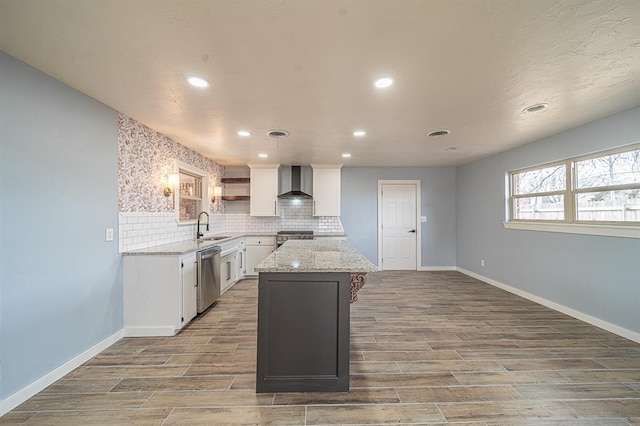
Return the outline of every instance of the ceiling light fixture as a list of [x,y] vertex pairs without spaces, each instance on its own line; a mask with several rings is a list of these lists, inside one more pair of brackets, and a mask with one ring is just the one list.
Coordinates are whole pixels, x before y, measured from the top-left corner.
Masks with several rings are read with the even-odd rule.
[[188,76],[187,78],[187,82],[193,86],[196,87],[201,88],[205,88],[209,86],[209,82],[206,80],[200,77],[194,76]]
[[384,77],[379,79],[374,82],[374,86],[378,88],[386,88],[392,85],[393,83],[393,79],[388,77]]
[[252,134],[248,131],[243,130],[239,131],[237,133],[239,136],[246,137],[250,136]]
[[450,131],[445,129],[443,129],[439,130],[433,131],[428,134],[428,137],[437,137],[446,136],[450,134],[451,133]]
[[547,103],[537,103],[539,104],[535,104],[525,107],[522,111],[522,112],[527,113],[537,112],[542,110],[548,107],[550,105]]
[[257,155],[261,158],[268,158],[268,154],[264,153],[260,153]]
[[353,136],[360,137],[365,136],[366,134],[366,132],[362,130],[358,130],[353,132]]
[[350,158],[351,156],[351,154],[349,153],[343,153],[342,156],[344,158]]

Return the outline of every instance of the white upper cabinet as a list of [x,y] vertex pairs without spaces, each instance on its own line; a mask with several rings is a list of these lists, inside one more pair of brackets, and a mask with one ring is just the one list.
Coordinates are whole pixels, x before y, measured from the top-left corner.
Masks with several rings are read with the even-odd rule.
[[340,216],[341,169],[342,165],[329,165],[311,164],[313,171],[313,216]]
[[264,165],[250,165],[250,216],[278,216],[278,201],[277,197],[278,193],[278,164]]

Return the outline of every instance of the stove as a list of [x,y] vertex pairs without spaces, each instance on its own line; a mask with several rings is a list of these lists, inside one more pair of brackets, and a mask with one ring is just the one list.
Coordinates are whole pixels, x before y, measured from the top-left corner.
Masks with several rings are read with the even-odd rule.
[[276,244],[278,248],[285,242],[290,239],[293,240],[314,240],[314,231],[279,231],[276,236]]

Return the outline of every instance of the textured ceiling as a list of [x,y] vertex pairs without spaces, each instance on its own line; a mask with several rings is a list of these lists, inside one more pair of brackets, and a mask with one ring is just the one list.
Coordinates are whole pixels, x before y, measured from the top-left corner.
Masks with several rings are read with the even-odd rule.
[[[358,1],[290,0],[169,1],[165,0],[0,0],[0,49],[223,164],[262,162],[289,164],[336,163],[359,166],[435,166],[458,165],[640,105],[640,1],[552,0],[362,0]],[[196,89],[185,84],[185,77],[194,73],[212,82],[208,89]],[[385,91],[372,87],[375,78],[389,75],[396,83]],[[277,142],[265,134],[271,128],[287,129],[291,136]],[[550,107],[537,113],[522,113],[524,106],[544,102]],[[428,139],[427,132],[449,128],[450,136]],[[367,136],[358,139],[351,134],[356,129],[366,130]],[[238,137],[237,130],[250,130],[250,138]],[[269,154],[267,160],[256,157],[261,152]],[[340,156],[346,151],[353,155],[347,160]]]

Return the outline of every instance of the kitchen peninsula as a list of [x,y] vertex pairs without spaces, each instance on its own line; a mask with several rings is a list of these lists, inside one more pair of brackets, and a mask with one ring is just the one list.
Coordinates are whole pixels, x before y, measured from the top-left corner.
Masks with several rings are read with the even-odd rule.
[[365,284],[366,274],[377,270],[374,265],[344,240],[296,240],[287,242],[261,262],[255,269],[259,274],[257,366],[256,392],[345,392],[349,390],[350,303],[357,301],[357,291]]

